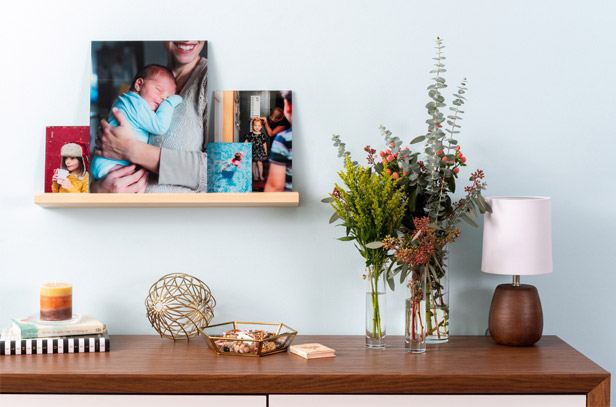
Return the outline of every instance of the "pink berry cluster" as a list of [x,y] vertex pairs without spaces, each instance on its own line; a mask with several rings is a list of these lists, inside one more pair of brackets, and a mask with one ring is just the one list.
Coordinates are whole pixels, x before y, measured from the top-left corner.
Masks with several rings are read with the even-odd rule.
[[449,157],[445,154],[443,150],[438,151],[437,154],[438,157],[441,157],[441,160],[446,163],[448,167],[453,167],[452,170],[454,174],[458,174],[460,170],[459,167],[462,166],[466,166],[466,159],[460,150],[459,144],[455,149],[455,154],[453,154],[453,159]]
[[[395,179],[401,178],[399,177],[409,173],[401,170],[397,164],[397,160],[399,153],[394,153],[389,149],[379,152],[379,156],[382,158],[382,162],[385,168],[385,172],[390,175]],[[390,143],[390,148],[394,147],[394,142]],[[409,148],[405,146],[404,150],[409,150]]]

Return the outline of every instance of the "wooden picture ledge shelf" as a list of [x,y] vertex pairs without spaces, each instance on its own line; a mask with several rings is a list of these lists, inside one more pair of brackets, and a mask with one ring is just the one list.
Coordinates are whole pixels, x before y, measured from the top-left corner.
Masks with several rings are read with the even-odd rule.
[[34,196],[34,203],[45,208],[145,208],[182,207],[295,207],[299,205],[299,192],[255,192],[253,193],[202,193],[144,194],[98,194],[42,193]]
[[[0,385],[2,394],[124,394],[261,396],[269,401],[269,406],[288,405],[341,405],[342,399],[332,404],[318,402],[316,398],[339,397],[360,401],[358,405],[395,405],[384,401],[373,404],[378,394],[408,400],[398,405],[416,405],[407,401],[416,395],[467,396],[479,402],[464,405],[487,405],[479,400],[486,395],[501,397],[511,405],[538,405],[527,398],[531,395],[542,399],[539,405],[564,405],[608,406],[610,397],[610,374],[557,337],[545,336],[532,347],[507,347],[496,344],[489,337],[469,336],[452,337],[449,343],[429,346],[425,354],[416,355],[405,352],[403,336],[387,337],[388,347],[384,350],[365,349],[363,336],[297,336],[295,344],[318,342],[335,349],[337,357],[308,360],[286,353],[262,357],[218,356],[209,349],[202,338],[175,342],[154,336],[135,336],[111,335],[111,352],[106,353],[2,356],[0,364]],[[512,404],[510,398],[528,397]],[[362,397],[372,400],[372,404],[364,404]],[[554,404],[552,397],[561,401]]]

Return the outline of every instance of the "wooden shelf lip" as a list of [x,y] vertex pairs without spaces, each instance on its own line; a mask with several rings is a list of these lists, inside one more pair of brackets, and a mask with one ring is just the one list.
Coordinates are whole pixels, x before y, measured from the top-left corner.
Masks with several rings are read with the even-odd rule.
[[75,194],[42,193],[34,195],[34,203],[45,208],[145,208],[180,207],[295,207],[299,205],[299,192],[255,192],[253,193],[185,193],[151,194]]

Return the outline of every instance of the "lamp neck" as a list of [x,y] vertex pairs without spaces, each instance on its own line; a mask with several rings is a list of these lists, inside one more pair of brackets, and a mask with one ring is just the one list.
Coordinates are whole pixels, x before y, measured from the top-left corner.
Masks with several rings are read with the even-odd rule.
[[520,285],[520,276],[518,275],[513,275],[513,280],[512,285],[515,287],[519,287]]

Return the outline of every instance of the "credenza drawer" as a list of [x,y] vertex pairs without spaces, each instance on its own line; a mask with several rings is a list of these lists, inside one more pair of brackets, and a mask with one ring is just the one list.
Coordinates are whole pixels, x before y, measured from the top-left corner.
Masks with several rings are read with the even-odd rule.
[[372,407],[376,406],[401,407],[427,406],[432,407],[448,407],[452,406],[461,407],[517,407],[521,406],[528,407],[586,407],[586,395],[270,395],[268,407]]
[[241,396],[195,395],[49,395],[45,394],[41,395],[12,395],[1,394],[0,399],[0,406],[13,406],[28,407],[32,406],[59,407],[133,407],[137,406],[158,407],[180,406],[185,407],[267,407],[267,396]]

